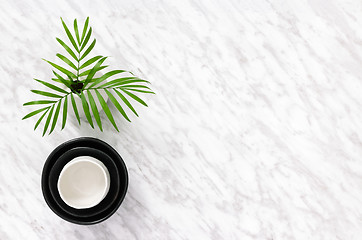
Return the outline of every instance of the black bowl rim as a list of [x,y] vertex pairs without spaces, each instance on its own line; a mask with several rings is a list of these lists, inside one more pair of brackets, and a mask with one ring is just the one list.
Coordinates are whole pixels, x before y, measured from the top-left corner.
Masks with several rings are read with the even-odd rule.
[[[41,182],[41,186],[44,198],[46,202],[49,207],[54,213],[60,217],[65,220],[76,224],[85,225],[89,225],[99,223],[107,219],[115,213],[123,201],[126,195],[129,181],[127,168],[123,160],[116,150],[107,143],[99,139],[91,137],[79,137],[67,141],[61,144],[52,151],[48,157],[43,167]],[[105,215],[98,218],[92,219],[82,218],[73,216],[69,216],[69,214],[65,214],[57,209],[57,205],[52,198],[50,192],[48,188],[48,180],[49,170],[54,162],[54,156],[60,152],[60,156],[65,149],[65,151],[69,150],[75,147],[79,147],[87,143],[93,143],[98,150],[102,151],[103,150],[96,147],[100,145],[112,154],[117,157],[116,165],[119,167],[119,173],[124,172],[124,188],[123,192],[120,192],[119,200],[116,203],[113,208],[106,209],[111,211]]]
[[[48,184],[51,195],[54,200],[61,209],[69,214],[73,216],[80,217],[90,217],[99,214],[104,211],[112,205],[117,199],[120,189],[121,184],[120,179],[120,175],[116,164],[110,156],[104,152],[94,148],[84,147],[75,147],[65,152],[59,157],[57,159],[49,170]],[[87,151],[89,155],[93,157],[98,154],[109,159],[108,160],[96,158],[106,165],[115,167],[115,169],[109,169],[110,177],[117,182],[111,183],[110,190],[105,197],[100,203],[93,207],[85,209],[77,209],[67,205],[61,198],[57,186],[57,182],[59,178],[60,173],[62,169],[67,163],[73,159],[68,157],[75,156],[84,152]],[[51,180],[52,177],[55,182],[53,184]],[[55,174],[57,176],[51,176]],[[55,168],[57,165],[57,169]]]

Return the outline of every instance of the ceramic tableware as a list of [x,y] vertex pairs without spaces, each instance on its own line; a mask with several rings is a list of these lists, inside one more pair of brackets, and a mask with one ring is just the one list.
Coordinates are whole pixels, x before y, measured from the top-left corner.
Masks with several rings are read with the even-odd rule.
[[[46,202],[53,212],[63,219],[73,223],[85,225],[94,224],[101,222],[110,217],[120,206],[126,194],[128,185],[128,175],[126,167],[120,155],[108,144],[96,138],[82,137],[81,138],[73,139],[62,144],[53,150],[45,162],[42,174],[42,190]],[[51,193],[49,185],[50,171],[59,158],[64,154],[72,149],[76,148],[79,147],[83,147],[95,149],[109,156],[115,165],[119,173],[118,176],[120,184],[118,193],[115,197],[115,201],[102,211],[92,216],[76,216],[65,211],[59,206]],[[111,183],[110,189],[112,187]]]

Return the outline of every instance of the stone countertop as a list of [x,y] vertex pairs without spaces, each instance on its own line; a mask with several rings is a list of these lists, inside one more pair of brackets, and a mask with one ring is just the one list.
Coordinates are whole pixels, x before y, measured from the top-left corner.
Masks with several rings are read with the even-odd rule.
[[[360,239],[362,233],[362,1],[269,1],[259,0],[223,1],[219,0],[205,1],[99,1],[60,1],[30,0],[10,1],[0,0],[0,68],[1,84],[0,105],[1,155],[0,180],[0,239],[125,239],[129,240],[138,239],[227,239]],[[88,15],[97,41],[94,53],[110,56],[108,63],[116,68],[129,70],[151,82],[156,95],[144,95],[148,108],[133,103],[141,117],[131,116],[132,124],[117,116],[120,133],[116,132],[103,114],[104,132],[91,129],[83,120],[81,126],[69,119],[66,127],[62,132],[59,125],[50,136],[41,137],[41,129],[33,131],[36,119],[20,120],[31,108],[22,107],[22,103],[35,99],[30,90],[40,87],[32,78],[50,79],[52,69],[41,58],[56,61],[55,53],[63,51],[54,37],[64,37],[59,16],[70,25],[75,17],[83,22]],[[92,136],[108,142],[121,154],[128,167],[130,181],[127,196],[118,211],[106,221],[92,226],[80,226],[63,221],[48,208],[43,198],[40,185],[41,173],[45,159],[53,149],[64,141],[81,136]]]

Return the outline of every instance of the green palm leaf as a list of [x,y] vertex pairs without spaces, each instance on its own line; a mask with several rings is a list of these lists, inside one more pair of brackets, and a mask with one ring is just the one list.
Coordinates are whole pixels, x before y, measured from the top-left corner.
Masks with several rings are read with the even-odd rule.
[[83,68],[88,66],[96,61],[101,58],[103,57],[101,56],[96,56],[88,60],[84,63],[81,65],[79,69],[83,69]]
[[89,106],[85,97],[83,93],[83,91],[80,96],[81,96],[82,104],[85,115],[88,121],[92,128],[94,128],[94,127],[91,115],[90,116]]
[[84,25],[83,30],[81,41],[82,43],[83,41],[88,27],[89,20],[89,17],[87,17],[87,18]]
[[71,96],[71,100],[74,112],[80,126],[80,124],[81,124],[79,115],[75,100],[72,92]]
[[105,101],[100,93],[95,89],[96,94],[101,105],[106,115],[116,130],[119,132],[118,128],[111,113],[111,112],[108,107]]
[[67,94],[68,92],[61,88],[54,85],[38,79],[33,79],[36,81],[42,84],[47,87],[52,89],[61,93],[63,93]]
[[71,48],[66,45],[61,39],[57,38],[56,39],[63,47],[78,63],[78,59],[76,55],[71,49]]
[[125,88],[121,87],[123,88],[119,88],[123,90],[124,89],[129,90],[127,91],[131,91],[145,93],[155,94],[155,93],[151,91],[147,91],[131,88]]
[[36,101],[31,101],[23,104],[23,106],[33,105],[44,104],[49,104],[54,103],[57,101],[45,100],[40,100]]
[[115,89],[114,90],[117,94],[122,100],[132,111],[133,113],[134,111],[134,113],[138,118],[138,115],[134,108],[133,107],[130,103],[120,92]]
[[44,128],[43,133],[42,135],[44,136],[48,128],[53,112],[55,104],[54,106],[53,104],[48,115]]
[[69,59],[62,55],[58,53],[57,55],[56,53],[56,56],[66,63],[75,70],[77,71],[77,68]]
[[80,51],[82,51],[88,42],[90,38],[92,32],[92,28],[90,27],[88,32],[82,44]]
[[71,81],[66,80],[61,76],[54,71],[53,70],[54,75],[58,78],[56,79],[60,81],[59,82],[64,84],[65,85],[69,88],[71,88]]
[[61,105],[61,101],[62,102],[60,98],[60,101],[59,101],[55,112],[54,115],[52,124],[49,134],[51,134],[55,128],[59,114],[60,109]]
[[80,60],[84,59],[94,47],[96,43],[96,42],[95,38],[94,40],[84,53],[81,57]]
[[70,86],[71,81],[67,80],[65,80],[65,83],[63,82],[58,78],[52,78],[50,79],[56,82],[64,84],[68,87],[68,84]]
[[51,107],[44,107],[46,108],[42,108],[31,112],[22,118],[22,120],[26,119],[35,115],[50,108]]
[[137,78],[134,77],[125,77],[121,78],[118,78],[111,81],[105,83],[97,87],[100,88],[104,88],[118,84],[120,84],[128,80],[135,79]]
[[64,129],[66,122],[67,118],[67,114],[68,100],[67,96],[65,96],[63,108],[63,115],[62,128],[60,129]]
[[[64,64],[59,65],[44,59],[43,60],[47,62],[54,68],[53,72],[55,77],[50,79],[54,81],[65,85],[69,89],[64,89],[64,86],[58,86],[35,78],[37,82],[52,90],[52,92],[47,90],[31,90],[33,93],[54,99],[45,99],[30,101],[23,104],[25,106],[47,106],[28,113],[23,119],[29,118],[38,114],[41,115],[38,119],[35,125],[34,130],[38,128],[43,119],[46,119],[43,131],[43,137],[49,128],[49,135],[53,132],[58,121],[62,121],[61,130],[65,127],[67,120],[69,108],[73,109],[76,118],[79,124],[81,123],[77,105],[75,100],[75,96],[80,98],[82,107],[88,122],[94,128],[93,120],[95,120],[100,130],[103,131],[102,123],[99,111],[96,102],[98,100],[107,117],[116,130],[119,131],[114,118],[103,96],[99,93],[98,89],[103,89],[112,103],[126,120],[130,121],[122,102],[138,117],[138,114],[130,101],[131,98],[143,105],[148,106],[145,102],[133,93],[154,93],[148,85],[149,81],[135,77],[133,73],[123,70],[115,70],[107,72],[98,78],[94,75],[109,65],[102,66],[107,57],[90,55],[96,44],[96,39],[90,42],[92,34],[92,27],[89,27],[89,17],[86,18],[81,35],[77,20],[76,18],[73,23],[73,30],[68,27],[61,17],[62,25],[71,44],[66,44],[63,40],[56,38],[57,42],[62,46],[71,57],[58,53],[56,55]],[[112,79],[112,77],[125,72],[132,74],[132,76]],[[68,100],[73,106],[68,108]],[[59,116],[62,107],[62,117]],[[113,89],[114,93],[109,89]],[[70,93],[70,100],[68,96]]]
[[64,22],[62,18],[61,19],[63,27],[64,28],[69,39],[73,46],[76,50],[78,53],[79,51],[79,50],[75,41],[71,33],[68,28]]
[[148,87],[143,85],[122,85],[118,87],[121,88],[142,88],[152,90]]
[[77,76],[75,74],[68,70],[62,67],[47,60],[43,59],[43,60],[47,62],[54,67],[68,76],[68,77],[77,78]]
[[[87,70],[83,72],[80,74],[79,73],[79,77],[81,77],[89,75],[89,74],[92,69],[88,69],[90,70]],[[103,66],[100,66],[100,67],[96,69],[96,73],[97,72],[109,66],[107,65]]]
[[138,102],[147,107],[149,106],[142,100],[142,99],[130,92],[124,89],[120,89],[127,94],[129,96]]
[[143,82],[145,83],[149,83],[149,81],[144,80],[133,77],[124,77],[126,78],[121,78],[113,80],[104,84],[100,85],[98,88],[107,88],[111,87],[112,88],[119,86],[124,85],[131,83],[139,83]]
[[58,95],[53,93],[47,92],[36,90],[32,90],[30,91],[36,94],[38,94],[44,96],[56,98],[62,98],[62,96]]
[[104,57],[100,59],[97,63],[91,70],[88,75],[85,81],[84,82],[83,88],[84,90],[89,82],[90,82],[97,71],[97,70],[100,66],[105,60],[108,57]]
[[89,90],[87,91],[90,104],[93,114],[98,125],[100,130],[103,131],[102,126],[101,120],[99,114],[96,104],[92,95],[90,91]]
[[131,122],[127,115],[121,106],[118,102],[116,98],[106,89],[103,90],[107,93],[107,94],[109,98],[118,110],[122,115],[124,118],[130,122]]
[[80,38],[78,30],[77,19],[75,19],[74,22],[74,29],[77,41],[80,46]]
[[115,75],[118,74],[123,73],[128,71],[122,70],[114,70],[106,73],[95,81],[94,83],[90,85],[90,89],[91,88],[104,81],[110,77]]
[[49,107],[42,115],[38,120],[35,125],[34,128],[34,130],[36,130],[42,120],[49,110],[51,108]]

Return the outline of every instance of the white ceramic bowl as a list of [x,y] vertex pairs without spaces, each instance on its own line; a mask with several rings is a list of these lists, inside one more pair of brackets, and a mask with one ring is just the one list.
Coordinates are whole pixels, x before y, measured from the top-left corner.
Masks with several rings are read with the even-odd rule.
[[103,163],[95,158],[88,156],[81,156],[76,158],[75,158],[66,164],[60,173],[57,185],[62,200],[68,205],[74,208],[79,209],[89,208],[95,206],[101,202],[108,193],[110,185],[110,178],[108,170]]

